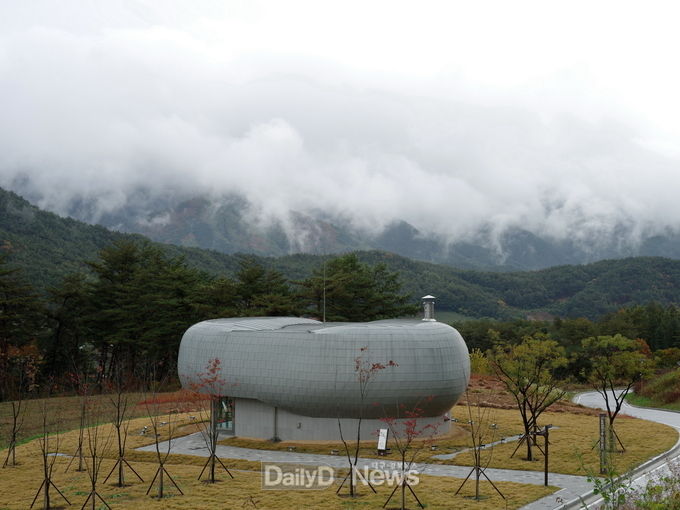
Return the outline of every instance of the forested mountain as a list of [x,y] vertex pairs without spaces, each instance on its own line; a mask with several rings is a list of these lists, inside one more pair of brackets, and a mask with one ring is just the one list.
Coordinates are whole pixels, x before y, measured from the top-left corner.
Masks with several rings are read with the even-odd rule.
[[[663,304],[680,303],[680,262],[655,256],[603,261],[591,264],[554,267],[538,271],[520,272],[487,272],[458,269],[443,265],[418,261],[390,253],[375,251],[358,252],[360,260],[370,263],[384,262],[391,271],[398,271],[406,291],[411,293],[414,300],[427,293],[438,297],[438,308],[455,311],[467,316],[505,318],[551,314],[574,317],[583,316],[593,318],[621,307],[655,301]],[[29,281],[40,290],[56,284],[62,275],[75,271],[86,271],[85,260],[95,260],[100,250],[117,240],[126,239],[149,242],[144,236],[119,233],[40,210],[12,192],[0,190],[0,241],[11,262],[20,267]],[[190,265],[211,274],[233,274],[238,266],[239,256],[195,248],[158,244],[167,255],[184,255]],[[323,256],[300,254],[280,257],[257,257],[258,261],[266,267],[277,269],[293,281],[309,277],[322,263]]]
[[[658,232],[632,229],[631,225],[619,224],[600,232],[595,239],[586,235],[553,237],[516,227],[496,228],[489,224],[452,241],[435,234],[423,232],[405,221],[395,220],[378,230],[364,230],[345,218],[318,211],[303,213],[288,210],[282,216],[261,221],[259,210],[243,196],[234,193],[218,196],[185,196],[176,191],[159,197],[145,188],[128,191],[124,206],[100,212],[95,198],[82,198],[72,202],[63,211],[71,217],[119,231],[142,234],[157,242],[208,249],[229,254],[241,252],[265,256],[282,256],[294,253],[326,254],[362,250],[386,251],[422,261],[445,264],[458,268],[482,270],[534,270],[558,265],[590,263],[598,260],[643,256],[659,256],[680,259],[680,233],[668,230]],[[38,200],[39,196],[27,183],[25,191]]]
[[[88,224],[41,210],[17,195],[0,188],[0,243],[11,261],[22,268],[28,280],[37,287],[43,289],[58,282],[63,275],[75,271],[86,270],[85,260],[95,260],[100,250],[115,241],[127,239],[142,242],[149,240],[143,236],[134,234],[124,234]],[[170,245],[162,245],[165,252],[172,255],[184,255],[194,266],[211,273],[233,272],[237,266],[235,257],[204,250],[185,248],[180,248]]]
[[[215,196],[187,195],[176,189],[160,195],[143,187],[126,192],[124,204],[114,208],[102,210],[95,197],[78,197],[63,204],[58,212],[91,224],[97,224],[116,231],[141,234],[156,242],[214,250],[225,254],[250,253],[260,256],[283,256],[295,253],[325,254],[364,250],[386,251],[421,261],[444,264],[458,268],[478,270],[535,270],[560,265],[591,263],[599,260],[644,256],[659,256],[680,259],[680,233],[672,229],[640,229],[625,223],[612,225],[595,233],[576,232],[551,235],[533,231],[517,226],[498,227],[488,223],[453,239],[439,234],[424,232],[405,221],[396,219],[382,226],[368,229],[357,226],[348,218],[317,210],[304,213],[284,210],[276,217],[264,213],[244,196],[234,193]],[[35,203],[39,203],[43,196],[28,183],[13,188]]]

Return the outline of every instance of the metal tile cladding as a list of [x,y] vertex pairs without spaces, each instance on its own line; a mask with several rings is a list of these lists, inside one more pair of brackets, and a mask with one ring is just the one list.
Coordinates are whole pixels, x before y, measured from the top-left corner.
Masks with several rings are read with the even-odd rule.
[[[179,349],[178,370],[183,386],[188,387],[200,380],[212,360],[219,359],[219,386],[204,387],[201,391],[239,398],[253,399],[301,415],[313,417],[377,418],[402,415],[404,411],[418,407],[422,416],[440,416],[449,411],[465,390],[469,381],[470,367],[467,346],[457,330],[441,322],[414,320],[388,320],[363,323],[323,323],[312,319],[279,317],[211,319],[194,325],[185,332]],[[366,399],[361,400],[356,365],[357,357],[366,363],[397,364],[374,372],[367,387]]]

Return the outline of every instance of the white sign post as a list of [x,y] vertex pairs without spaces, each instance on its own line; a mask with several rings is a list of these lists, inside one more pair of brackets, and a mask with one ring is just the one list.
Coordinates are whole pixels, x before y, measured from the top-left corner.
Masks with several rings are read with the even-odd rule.
[[388,429],[379,429],[378,443],[377,448],[379,454],[384,454],[386,450],[388,435]]

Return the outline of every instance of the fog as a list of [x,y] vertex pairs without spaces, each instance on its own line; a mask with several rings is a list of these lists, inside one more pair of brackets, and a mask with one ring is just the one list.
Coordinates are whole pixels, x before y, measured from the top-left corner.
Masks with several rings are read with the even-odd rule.
[[546,237],[593,240],[624,225],[635,237],[680,227],[679,77],[673,53],[680,44],[672,5],[651,3],[641,10],[633,3],[572,3],[560,9],[542,2],[513,3],[379,2],[365,8],[362,3],[270,2],[93,2],[45,1],[0,4],[0,186],[27,194],[42,207],[65,215],[77,201],[92,201],[89,222],[126,207],[134,191],[142,189],[152,198],[242,195],[251,203],[253,222],[286,221],[291,211],[340,218],[373,233],[396,220],[405,220],[422,231],[451,241],[471,236],[482,227],[498,233],[509,227],[521,227]]

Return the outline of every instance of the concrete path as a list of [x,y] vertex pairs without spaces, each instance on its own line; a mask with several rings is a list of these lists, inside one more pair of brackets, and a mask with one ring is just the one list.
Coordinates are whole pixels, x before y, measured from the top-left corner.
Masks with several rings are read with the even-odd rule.
[[[680,413],[671,411],[649,408],[635,407],[624,401],[620,414],[636,417],[668,425],[680,430]],[[601,409],[605,409],[605,405],[603,397],[598,392],[592,392],[582,393],[576,396],[573,401],[578,404],[593,408]]]
[[[300,463],[316,465],[325,465],[335,468],[347,468],[347,461],[345,457],[333,455],[310,454],[290,452],[252,449],[219,445],[217,453],[220,458],[240,459],[254,461]],[[521,510],[551,510],[558,507],[564,502],[575,498],[589,490],[590,486],[584,477],[550,473],[549,484],[563,488],[555,493],[525,506]],[[541,485],[545,482],[543,472],[500,469],[487,469],[486,473],[492,481],[505,481]],[[209,452],[200,434],[193,434],[172,440],[171,453],[208,457]],[[471,467],[418,463],[418,471],[423,474],[445,477],[465,478],[470,472]],[[360,470],[364,467],[385,470],[393,470],[392,461],[384,461],[377,459],[360,458],[358,464]],[[155,451],[155,445],[138,448],[142,451]],[[163,448],[167,447],[165,442]]]
[[[549,478],[550,485],[560,487],[557,492],[524,506],[519,510],[569,510],[581,507],[579,497],[584,496],[592,508],[596,508],[597,500],[591,493],[592,486],[585,477],[550,473]],[[345,468],[347,464],[346,458],[338,455],[325,455],[252,449],[219,445],[217,451],[218,457],[254,461],[300,463],[316,465],[325,465],[335,468]],[[545,482],[541,471],[526,471],[502,469],[487,469],[486,473],[492,481],[505,481],[541,485]],[[638,408],[625,404],[622,413],[669,425],[680,430],[680,413],[650,409]],[[659,473],[670,460],[680,455],[680,443],[667,453],[647,462],[634,471],[634,482],[643,485],[649,477]],[[200,434],[194,434],[172,440],[171,452],[174,453],[206,457],[210,454]],[[466,478],[471,467],[418,463],[418,469],[420,473],[444,477]],[[604,402],[601,396],[594,391],[576,396],[575,401],[589,407],[603,408]],[[391,461],[363,458],[358,463],[360,469],[366,467],[377,469],[392,470]],[[155,446],[151,445],[138,449],[144,451],[155,451]]]
[[[675,464],[680,462],[680,438],[675,446],[668,451],[644,463],[629,473],[630,483],[633,488],[644,488],[648,481],[670,473],[669,464]],[[680,432],[680,413],[672,411],[658,409],[637,407],[624,402],[619,413],[664,424],[672,427]],[[597,392],[581,393],[574,398],[574,402],[588,407],[606,409],[604,398]],[[590,493],[582,496],[593,509],[603,501]],[[563,507],[564,509],[579,508],[576,504]]]

